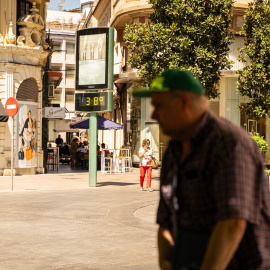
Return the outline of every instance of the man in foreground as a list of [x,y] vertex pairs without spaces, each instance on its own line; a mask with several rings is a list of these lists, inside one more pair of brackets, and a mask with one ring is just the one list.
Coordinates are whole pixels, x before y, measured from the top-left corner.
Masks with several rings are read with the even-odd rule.
[[264,170],[263,160],[256,144],[243,129],[225,120],[214,115],[209,109],[208,101],[203,94],[203,88],[199,81],[188,72],[176,69],[166,71],[152,82],[149,90],[140,90],[132,92],[134,96],[144,97],[151,96],[154,109],[152,118],[157,120],[164,133],[170,136],[171,140],[164,156],[161,171],[160,200],[157,217],[157,222],[159,226],[158,236],[159,262],[162,270],[191,269],[211,270],[234,269],[270,269],[270,198],[269,187]]

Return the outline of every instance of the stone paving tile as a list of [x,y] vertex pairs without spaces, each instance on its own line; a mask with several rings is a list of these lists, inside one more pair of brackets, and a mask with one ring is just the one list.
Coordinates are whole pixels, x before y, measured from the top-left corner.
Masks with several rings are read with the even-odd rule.
[[0,269],[7,270],[19,269],[24,270],[35,269],[76,270],[122,270],[126,269],[139,270],[158,270],[157,253],[157,226],[155,222],[155,215],[159,194],[158,170],[153,171],[153,179],[152,186],[155,192],[139,192],[139,170],[135,167],[131,173],[121,174],[102,174],[98,172],[97,187],[88,187],[88,172],[74,172],[65,167],[65,172],[28,176],[14,176],[14,192],[10,191],[10,177],[0,177],[0,228],[1,232],[0,253]]

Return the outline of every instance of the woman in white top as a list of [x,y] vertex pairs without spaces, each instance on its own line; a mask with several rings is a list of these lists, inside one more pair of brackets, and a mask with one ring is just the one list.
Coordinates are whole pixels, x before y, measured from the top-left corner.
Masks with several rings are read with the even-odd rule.
[[146,172],[147,172],[147,187],[148,191],[152,192],[153,191],[151,188],[151,180],[152,168],[151,161],[153,156],[153,152],[149,145],[150,145],[150,140],[148,139],[144,139],[142,143],[142,147],[139,152],[140,164],[140,190],[143,191],[143,185]]

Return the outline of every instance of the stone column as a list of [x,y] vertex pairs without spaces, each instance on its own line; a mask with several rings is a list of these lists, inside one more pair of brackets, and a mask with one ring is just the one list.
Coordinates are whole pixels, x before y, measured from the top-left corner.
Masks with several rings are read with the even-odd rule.
[[13,77],[14,71],[16,67],[13,65],[11,65],[7,64],[6,66],[5,64],[6,74],[6,99],[8,99],[10,97],[14,97],[14,79]]

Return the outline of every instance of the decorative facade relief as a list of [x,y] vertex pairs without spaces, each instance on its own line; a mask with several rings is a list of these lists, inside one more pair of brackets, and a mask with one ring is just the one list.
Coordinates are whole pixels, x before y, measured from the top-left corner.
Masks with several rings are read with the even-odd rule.
[[11,44],[15,45],[16,43],[16,35],[13,34],[13,25],[12,21],[10,21],[9,26],[9,28],[8,33],[7,33],[5,38],[6,44]]
[[21,26],[23,26],[18,30],[20,31],[20,35],[17,40],[18,44],[18,46],[27,46],[31,47],[40,46],[44,47],[46,50],[46,43],[44,37],[45,32],[44,27],[45,25],[42,17],[36,12],[40,11],[36,8],[36,4],[37,3],[33,2],[33,7],[29,10],[33,13],[31,14],[25,15],[19,18],[18,22],[16,23]]
[[3,45],[4,39],[4,38],[0,32],[0,45]]

